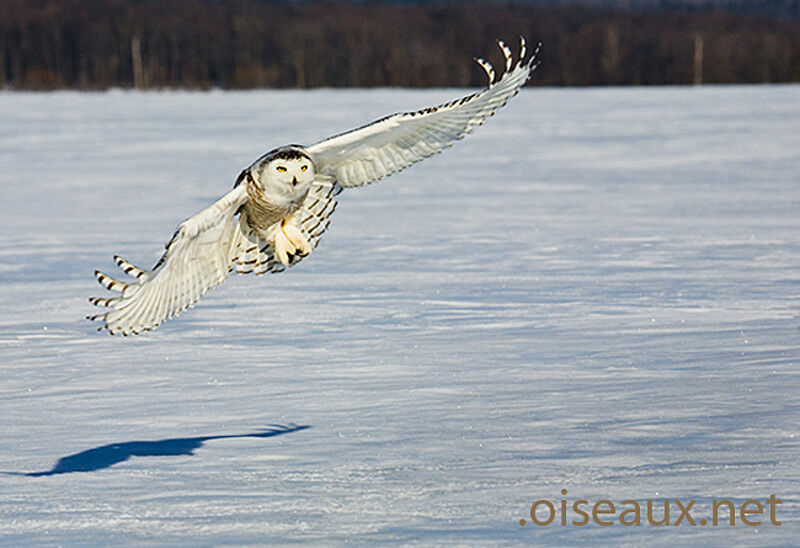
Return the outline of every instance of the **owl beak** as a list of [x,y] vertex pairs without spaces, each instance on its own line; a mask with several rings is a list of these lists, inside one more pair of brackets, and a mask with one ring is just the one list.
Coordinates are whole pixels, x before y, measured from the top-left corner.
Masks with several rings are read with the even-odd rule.
[[294,186],[296,186],[298,183],[298,181],[296,177],[293,177],[292,184]]

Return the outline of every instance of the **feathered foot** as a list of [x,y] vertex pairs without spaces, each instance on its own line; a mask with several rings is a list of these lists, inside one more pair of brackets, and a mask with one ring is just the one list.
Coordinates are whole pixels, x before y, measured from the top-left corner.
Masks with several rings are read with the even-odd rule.
[[275,229],[273,243],[274,252],[277,259],[284,265],[289,265],[291,255],[305,256],[311,253],[312,249],[310,244],[306,238],[297,227],[294,219],[295,215],[283,219]]

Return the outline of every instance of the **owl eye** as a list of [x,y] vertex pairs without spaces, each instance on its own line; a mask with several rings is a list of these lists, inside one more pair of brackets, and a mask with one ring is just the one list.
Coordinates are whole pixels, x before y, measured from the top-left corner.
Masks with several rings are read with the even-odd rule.
[[300,167],[301,171],[307,171],[308,167],[307,165],[304,165]]
[[286,172],[287,170],[287,168],[283,166],[277,166],[276,169],[279,172]]

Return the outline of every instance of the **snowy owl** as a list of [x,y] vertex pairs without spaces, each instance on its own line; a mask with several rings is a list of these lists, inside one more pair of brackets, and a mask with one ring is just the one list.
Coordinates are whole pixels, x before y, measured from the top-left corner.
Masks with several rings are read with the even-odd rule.
[[535,59],[539,48],[526,60],[526,41],[521,37],[519,59],[514,64],[511,51],[502,41],[498,44],[505,58],[505,71],[496,81],[493,67],[481,58],[475,60],[487,73],[489,86],[481,91],[447,103],[411,112],[393,114],[359,128],[331,137],[311,146],[289,145],[269,151],[240,173],[232,190],[209,207],[180,224],[167,244],[165,253],[151,270],[141,269],[118,256],[114,257],[116,264],[135,280],[123,283],[95,270],[96,279],[107,289],[118,292],[119,296],[90,298],[91,304],[110,308],[105,312],[87,317],[104,323],[98,329],[107,329],[110,334],[130,335],[155,328],[162,322],[192,306],[211,288],[222,283],[231,272],[260,274],[280,271],[299,262],[317,246],[336,206],[335,196],[344,188],[362,186],[390,175],[439,152],[475,129],[520,90],[538,64]]

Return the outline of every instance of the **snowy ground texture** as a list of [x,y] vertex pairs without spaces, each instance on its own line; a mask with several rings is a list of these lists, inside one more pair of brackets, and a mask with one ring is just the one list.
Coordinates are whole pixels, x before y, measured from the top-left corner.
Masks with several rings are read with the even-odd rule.
[[[242,168],[267,149],[290,142],[309,143],[396,110],[414,109],[458,96],[462,90],[405,91],[387,90],[225,93],[0,94],[0,544],[115,544],[192,545],[268,543],[471,545],[566,544],[795,544],[800,528],[800,86],[560,90],[528,88],[475,134],[442,155],[369,187],[344,191],[330,229],[310,259],[280,276],[234,277],[182,316],[138,338],[109,337],[82,318],[93,310],[86,297],[103,293],[91,271],[114,272],[114,252],[136,263],[154,263],[177,224],[227,191]],[[711,499],[762,499],[778,494],[781,526],[575,527],[519,525],[536,499],[560,500],[564,488],[568,499],[696,499],[694,519],[708,516]]]

